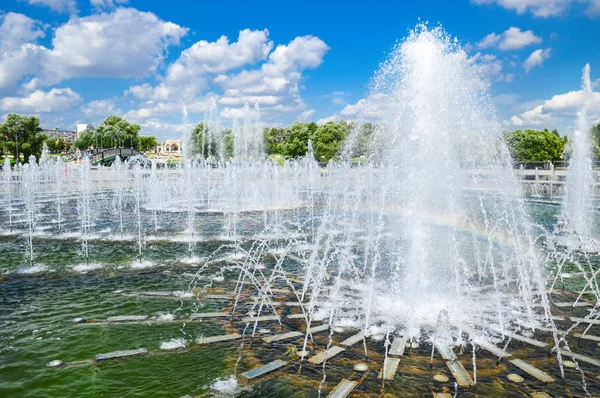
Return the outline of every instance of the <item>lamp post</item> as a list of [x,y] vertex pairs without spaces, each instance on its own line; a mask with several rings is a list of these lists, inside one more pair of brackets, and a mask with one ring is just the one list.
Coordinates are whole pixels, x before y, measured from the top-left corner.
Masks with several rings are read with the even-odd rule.
[[122,141],[123,129],[121,129],[123,128],[119,129],[119,144],[118,142],[119,147],[122,147]]

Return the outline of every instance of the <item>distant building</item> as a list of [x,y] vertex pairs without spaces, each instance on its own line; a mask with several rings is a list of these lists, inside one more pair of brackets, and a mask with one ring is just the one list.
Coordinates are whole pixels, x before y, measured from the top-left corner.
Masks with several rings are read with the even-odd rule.
[[95,126],[91,124],[86,124],[78,123],[76,126],[76,134],[78,138],[81,134],[82,133],[87,130],[91,130],[95,128]]
[[159,143],[156,149],[156,153],[159,155],[181,155],[181,144],[180,140],[166,140],[165,142]]
[[49,129],[47,128],[43,128],[42,133],[47,135],[50,138],[58,139],[61,138],[66,141],[74,142],[78,135],[77,131],[71,130],[62,130],[58,128]]

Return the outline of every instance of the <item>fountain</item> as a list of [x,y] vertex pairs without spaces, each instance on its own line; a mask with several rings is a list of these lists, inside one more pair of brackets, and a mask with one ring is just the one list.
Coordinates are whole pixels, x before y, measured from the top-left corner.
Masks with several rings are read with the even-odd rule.
[[565,184],[561,218],[562,228],[566,235],[564,243],[570,246],[590,251],[600,251],[600,242],[597,238],[599,232],[594,224],[595,215],[594,194],[597,178],[593,167],[591,135],[591,125],[588,119],[587,113],[592,93],[590,75],[590,67],[587,63],[582,72],[582,91],[583,101],[577,117],[573,140],[573,150],[569,165]]
[[[242,119],[233,124],[233,159],[228,159],[216,101],[204,119],[202,142],[193,144],[189,130],[183,138],[183,164],[163,169],[139,159],[116,160],[111,167],[91,168],[89,157],[75,165],[46,155],[40,165],[31,163],[12,170],[7,160],[2,171],[0,227],[12,233],[1,234],[6,262],[1,264],[0,293],[15,310],[0,314],[12,338],[2,360],[36,375],[37,389],[48,374],[82,386],[82,396],[102,395],[96,386],[115,388],[109,371],[86,385],[88,365],[116,369],[118,360],[126,363],[136,389],[151,394],[167,385],[174,396],[194,391],[229,394],[241,391],[258,394],[272,388],[282,395],[326,393],[341,397],[359,386],[365,394],[406,395],[407,391],[441,397],[476,386],[480,395],[538,394],[539,390],[576,395],[600,393],[594,382],[598,336],[591,328],[598,324],[598,261],[591,254],[583,259],[552,251],[538,214],[531,211],[505,145],[485,85],[467,54],[441,29],[420,25],[397,47],[373,79],[370,98],[380,99],[384,119],[372,132],[371,156],[363,165],[350,162],[360,130],[352,132],[342,153],[344,160],[319,167],[309,141],[306,158],[278,163],[265,158],[258,106],[245,105]],[[43,370],[22,361],[22,351],[53,368]],[[21,391],[22,374],[7,365],[4,372]],[[40,278],[18,274],[23,258]],[[575,220],[587,207],[578,206],[564,219]],[[574,158],[570,180],[580,175]],[[54,368],[69,367],[73,371],[54,373]],[[184,124],[190,124],[184,105]]]
[[[548,300],[544,292],[545,272],[540,256],[536,252],[529,216],[505,146],[482,80],[476,75],[465,52],[440,30],[419,27],[406,41],[399,45],[374,79],[372,96],[387,96],[385,129],[378,129],[379,155],[377,166],[370,163],[351,174],[350,162],[328,169],[337,183],[328,192],[329,197],[306,274],[304,292],[313,291],[309,296],[311,312],[315,307],[334,324],[353,325],[362,329],[366,335],[382,333],[389,335],[400,334],[415,339],[435,339],[440,316],[446,318],[450,341],[463,343],[462,333],[467,326],[485,329],[491,321],[504,330],[514,330],[516,323],[534,329],[544,317],[536,316],[533,306],[539,302],[549,316]],[[335,278],[330,290],[323,293],[326,278]],[[354,302],[352,312],[343,311],[350,299]]]
[[264,142],[263,133],[259,123],[260,115],[258,103],[252,108],[246,102],[242,112],[244,116],[242,125],[236,123],[234,127],[234,156],[236,160],[248,160],[263,159],[265,154],[264,149]]

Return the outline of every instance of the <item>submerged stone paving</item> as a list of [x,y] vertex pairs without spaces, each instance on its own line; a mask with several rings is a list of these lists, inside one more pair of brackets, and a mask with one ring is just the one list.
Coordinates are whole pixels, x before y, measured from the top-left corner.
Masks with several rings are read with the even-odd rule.
[[[277,326],[278,332],[259,328],[259,339],[252,339],[248,353],[241,356],[251,355],[253,344],[277,346],[283,344],[292,344],[300,350],[306,338],[309,350],[301,355],[294,355],[292,359],[278,358],[241,373],[240,377],[250,383],[255,383],[278,372],[285,366],[313,366],[327,373],[327,364],[322,368],[323,364],[335,361],[337,366],[342,363],[360,364],[362,369],[326,388],[330,397],[345,397],[375,375],[370,370],[376,371],[375,377],[387,383],[394,382],[398,374],[410,369],[415,360],[423,361],[412,350],[418,350],[419,344],[402,336],[391,337],[387,355],[376,354],[374,359],[366,358],[370,365],[351,359],[339,359],[340,357],[355,358],[360,352],[364,357],[364,346],[356,344],[365,341],[369,347],[380,346],[384,354],[383,341],[375,341],[372,336],[365,336],[363,332],[347,328],[339,334],[324,334],[316,340],[316,334],[330,330],[330,325],[325,323],[305,329],[304,314],[295,317],[285,313],[297,307],[286,301],[281,313],[272,316],[265,308],[262,316],[243,316],[248,312],[246,308],[254,309],[257,304],[255,300],[245,301],[245,293],[241,294],[236,312],[231,312],[231,304],[220,304],[222,311],[195,312],[184,318],[174,318],[170,321],[209,321],[221,323],[229,333],[217,335],[198,337],[185,347],[163,354],[174,355],[178,352],[199,349],[210,344],[243,344],[235,341],[249,341],[252,337],[252,325],[262,322],[276,321],[281,323]],[[520,370],[524,376],[507,374],[507,380],[524,385],[534,380],[550,384],[556,381],[554,377],[534,364],[521,357],[523,348],[519,348],[519,357],[488,340],[476,337],[473,342],[480,352],[487,351],[499,361],[508,364],[508,371]],[[441,341],[435,341],[434,346],[438,356],[430,358],[438,365],[440,356],[452,376],[448,379],[437,366],[436,385],[450,387],[454,382],[462,388],[470,389],[476,384],[470,371],[465,368],[454,347]],[[492,326],[486,330],[498,332],[502,347],[505,341],[514,341],[511,347],[518,343],[547,353],[549,363],[557,365],[548,342],[518,333],[504,331]],[[87,320],[80,318],[74,319],[74,325],[89,324],[103,324],[107,327],[117,327],[121,324],[150,322],[155,320],[149,315],[117,315],[109,317],[104,321]],[[124,359],[147,355],[155,355],[159,350],[138,349],[114,351],[95,355],[95,362]],[[592,357],[561,348],[559,353],[578,362],[600,367],[600,361]],[[594,325],[589,318],[554,316],[562,322],[578,322]],[[600,342],[600,337],[585,333],[574,333],[570,336],[585,341]],[[205,300],[212,300],[216,296],[226,298],[231,301],[234,297],[230,292],[215,294],[200,294]],[[567,305],[563,302],[558,302],[557,309],[585,309],[586,305]],[[463,331],[466,335],[477,336],[481,331],[465,327]],[[172,299],[174,294],[151,294],[147,297]],[[61,362],[61,366],[92,364],[93,361],[82,361],[77,363]],[[432,395],[445,398],[449,392],[432,389]],[[532,391],[531,396],[543,397],[544,392]],[[489,370],[478,365],[478,371],[485,373]],[[485,361],[484,357],[478,354],[478,361]],[[243,332],[250,324],[250,331]],[[470,364],[470,357],[465,363]]]

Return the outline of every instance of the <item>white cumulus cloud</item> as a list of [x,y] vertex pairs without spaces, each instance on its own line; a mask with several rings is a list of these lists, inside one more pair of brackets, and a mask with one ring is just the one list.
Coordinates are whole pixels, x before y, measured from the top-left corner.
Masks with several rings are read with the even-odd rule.
[[32,5],[46,6],[59,13],[68,13],[75,14],[77,11],[77,5],[76,0],[27,0],[28,3]]
[[90,0],[90,4],[94,7],[100,9],[110,9],[115,7],[119,4],[127,4],[129,0]]
[[24,15],[11,12],[0,16],[0,95],[12,95],[16,93],[18,85],[25,76],[39,72],[42,66],[42,59],[47,54],[47,49],[36,44],[37,40],[45,36],[44,29],[40,22],[32,19]]
[[501,34],[492,33],[486,36],[477,44],[479,48],[487,48],[496,46],[503,51],[518,50],[530,45],[541,43],[542,39],[534,34],[531,30],[523,31],[519,28],[515,27],[511,27]]
[[535,67],[542,65],[546,59],[550,58],[551,54],[551,47],[546,49],[540,49],[536,50],[527,58],[523,64],[526,72],[528,72]]
[[82,100],[81,96],[75,92],[70,88],[54,88],[46,92],[41,90],[37,90],[24,97],[5,97],[0,100],[0,109],[8,112],[31,113],[39,113],[60,112],[65,111],[80,103]]
[[119,115],[122,113],[120,109],[117,108],[113,100],[107,99],[105,100],[98,100],[92,101],[88,103],[83,107],[82,112],[86,117],[97,117],[104,118],[110,115]]
[[34,20],[22,14],[10,12],[0,16],[0,50],[5,51],[13,50],[26,43],[32,43],[37,41],[37,39],[45,37],[44,29],[40,21]]
[[45,36],[44,27],[38,22],[22,14],[8,13],[0,17],[0,95],[14,95],[19,84],[26,78],[30,87],[23,87],[26,91],[56,84],[66,79],[81,77],[140,78],[155,72],[164,60],[169,45],[178,45],[181,38],[188,30],[172,23],[163,21],[153,14],[132,9],[120,8],[110,13],[102,13],[80,18],[72,18],[66,23],[55,29],[50,49],[36,42]]
[[[261,65],[260,69],[250,70],[231,75],[220,75],[213,81],[224,90],[220,103],[224,104],[231,103],[234,99],[240,106],[245,102],[252,102],[256,100],[261,107],[261,116],[269,121],[284,113],[301,112],[305,110],[306,105],[300,97],[302,74],[304,70],[317,67],[323,62],[323,58],[329,48],[322,40],[314,36],[301,36],[294,39],[286,45],[278,45],[269,56],[266,62]],[[223,118],[231,118],[237,113],[226,106],[222,113]]]
[[237,42],[229,43],[227,36],[221,36],[216,42],[210,42],[203,40],[199,41],[184,51],[176,62],[170,66],[166,77],[166,81],[185,82],[191,78],[208,73],[222,73],[266,59],[273,46],[273,42],[268,40],[269,30],[253,31],[247,29],[240,31]]
[[119,8],[110,13],[95,14],[84,18],[73,19],[56,29],[52,42],[53,48],[48,57],[45,73],[52,82],[74,77],[104,77],[121,78],[144,77],[154,72],[163,61],[168,45],[178,45],[181,37],[187,33],[187,29],[173,23],[160,20],[155,14],[130,8]]
[[586,14],[592,17],[600,14],[600,0],[471,0],[473,4],[484,5],[497,5],[509,10],[513,10],[518,14],[523,14],[529,12],[537,17],[552,17],[564,15],[571,8],[583,4],[585,9]]
[[[576,117],[578,111],[583,103],[584,95],[583,91],[580,90],[556,95],[531,109],[519,115],[512,116],[507,123],[516,127],[545,127],[552,128],[559,124],[563,125],[568,124],[572,124]],[[591,95],[588,111],[588,117],[594,122],[600,120],[600,93],[594,91]]]

